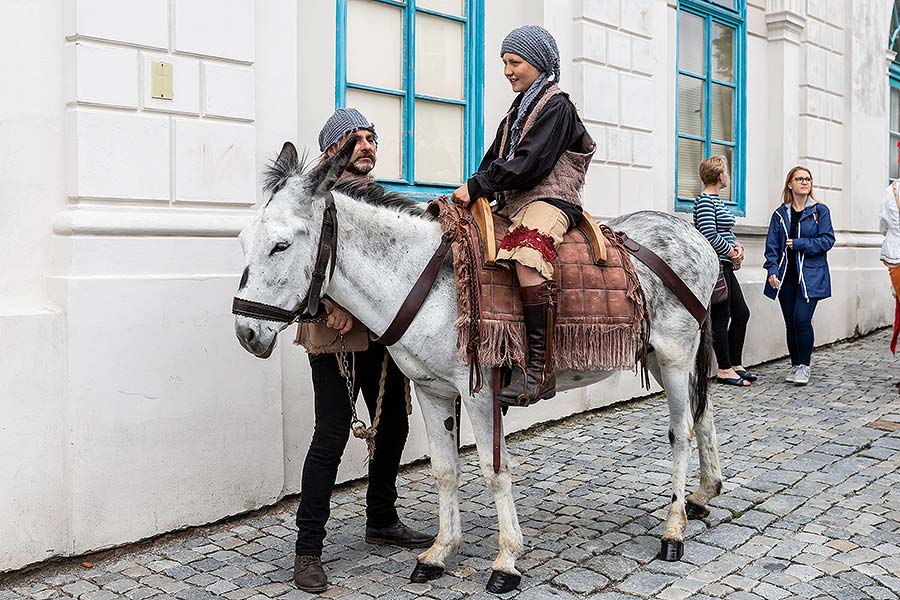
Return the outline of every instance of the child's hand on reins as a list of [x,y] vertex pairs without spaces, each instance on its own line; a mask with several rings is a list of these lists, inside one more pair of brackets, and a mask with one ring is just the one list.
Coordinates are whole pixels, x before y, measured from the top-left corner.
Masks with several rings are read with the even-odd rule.
[[463,184],[452,193],[451,197],[451,201],[456,204],[463,207],[463,208],[467,208],[471,202],[467,186],[467,184]]

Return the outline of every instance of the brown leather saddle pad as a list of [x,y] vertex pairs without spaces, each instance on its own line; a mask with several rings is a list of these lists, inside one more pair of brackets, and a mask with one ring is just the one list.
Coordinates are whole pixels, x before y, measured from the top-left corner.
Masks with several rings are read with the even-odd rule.
[[[560,245],[553,275],[560,289],[553,353],[556,370],[608,370],[631,369],[635,364],[645,312],[643,296],[630,257],[616,233],[594,221],[592,226],[570,229]],[[524,364],[526,356],[525,329],[517,279],[514,270],[492,263],[493,253],[507,233],[510,223],[504,216],[493,214],[481,200],[480,206],[473,207],[473,214],[461,217],[456,208],[442,203],[434,209],[445,229],[466,227],[471,250],[465,252],[462,243],[454,245],[454,271],[457,278],[459,319],[457,325],[460,352],[464,359],[477,348],[480,365],[487,367],[507,367]],[[476,295],[480,320],[476,332],[471,319],[474,302],[472,295]],[[493,244],[484,242],[482,231],[491,231],[491,225],[485,223],[489,214],[492,220]],[[586,212],[584,219],[593,219]],[[477,283],[471,277],[477,273]]]

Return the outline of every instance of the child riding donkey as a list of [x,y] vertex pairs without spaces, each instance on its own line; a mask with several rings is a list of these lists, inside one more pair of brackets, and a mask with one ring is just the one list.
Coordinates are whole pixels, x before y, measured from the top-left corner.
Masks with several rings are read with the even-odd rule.
[[512,31],[503,41],[501,51],[505,74],[516,96],[477,172],[451,196],[453,201],[465,207],[481,196],[494,197],[512,222],[497,254],[497,263],[507,266],[514,262],[524,314],[528,351],[528,362],[524,371],[516,370],[509,385],[500,390],[499,399],[502,405],[525,405],[555,396],[556,382],[552,367],[553,330],[559,289],[553,279],[557,250],[564,234],[582,219],[581,191],[595,146],[567,94],[559,88],[560,56],[556,41],[548,31],[538,26],[523,26]]

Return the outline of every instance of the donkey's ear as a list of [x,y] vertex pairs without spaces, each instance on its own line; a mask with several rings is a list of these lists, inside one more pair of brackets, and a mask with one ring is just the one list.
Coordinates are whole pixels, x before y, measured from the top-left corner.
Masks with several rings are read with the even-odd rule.
[[324,161],[320,168],[311,173],[311,181],[309,182],[313,191],[314,195],[321,195],[331,190],[346,168],[349,163],[354,151],[356,143],[356,138],[351,136],[351,139],[330,158]]
[[276,163],[286,166],[292,167],[299,164],[299,160],[297,151],[294,145],[290,141],[284,142],[284,144],[279,155],[276,160]]

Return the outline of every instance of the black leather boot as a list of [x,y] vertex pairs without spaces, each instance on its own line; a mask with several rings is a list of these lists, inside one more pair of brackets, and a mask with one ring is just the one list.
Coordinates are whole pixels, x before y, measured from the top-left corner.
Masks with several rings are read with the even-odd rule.
[[391,545],[408,548],[426,548],[434,544],[435,536],[415,530],[407,526],[398,520],[396,523],[383,528],[377,529],[372,527],[366,526],[365,535],[365,541],[372,544],[376,544]]
[[520,287],[520,293],[523,309],[528,349],[528,356],[525,370],[519,369],[514,370],[510,384],[499,391],[499,403],[504,406],[527,406],[543,399],[555,397],[555,375],[552,369],[553,330],[555,325],[558,291],[557,284],[551,280],[538,285]]

